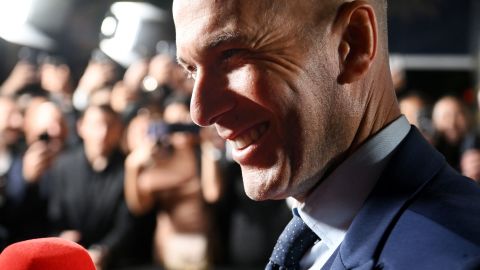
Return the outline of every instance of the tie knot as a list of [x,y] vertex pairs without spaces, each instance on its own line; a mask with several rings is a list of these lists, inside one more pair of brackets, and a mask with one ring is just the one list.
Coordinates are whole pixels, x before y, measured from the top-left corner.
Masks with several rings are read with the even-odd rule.
[[[278,239],[271,256],[269,265],[276,265],[280,270],[282,266],[284,269],[297,269],[301,259],[306,252],[319,238],[303,221],[299,216],[295,215],[286,227]],[[274,267],[269,269],[275,269]]]

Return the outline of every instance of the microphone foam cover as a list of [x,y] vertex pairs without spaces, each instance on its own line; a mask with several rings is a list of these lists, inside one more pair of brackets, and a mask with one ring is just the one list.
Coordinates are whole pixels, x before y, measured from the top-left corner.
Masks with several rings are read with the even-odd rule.
[[15,243],[7,247],[0,255],[0,269],[11,270],[95,270],[95,267],[86,249],[76,243],[60,238],[39,238]]

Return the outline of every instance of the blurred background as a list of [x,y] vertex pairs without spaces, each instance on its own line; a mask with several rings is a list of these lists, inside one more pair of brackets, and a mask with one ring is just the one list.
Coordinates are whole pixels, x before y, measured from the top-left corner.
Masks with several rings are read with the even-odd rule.
[[[171,0],[134,1],[94,0],[5,0],[0,2],[0,250],[16,241],[54,235],[75,241],[87,248],[98,269],[262,269],[278,236],[291,216],[287,202],[253,202],[244,194],[239,167],[230,159],[228,147],[212,128],[196,128],[188,115],[192,82],[175,62],[174,28],[171,16]],[[389,0],[389,41],[392,74],[402,112],[459,172],[476,181],[480,180],[479,102],[480,62],[480,2],[473,0]]]
[[[102,24],[110,11],[110,7],[116,1],[110,0],[48,0],[44,1],[28,0],[14,1],[2,1],[0,13],[2,15],[0,31],[2,39],[0,43],[0,52],[3,60],[0,70],[0,78],[4,80],[17,62],[19,45],[25,45],[54,52],[65,58],[72,67],[73,73],[78,81],[91,55],[93,50],[99,47],[99,43],[104,37],[102,33]],[[133,1],[137,2],[148,2],[160,8],[163,12],[170,13],[171,1],[165,0],[152,0],[150,1]],[[115,31],[115,25],[110,24],[110,29],[108,29],[109,24],[107,19],[105,31]],[[135,35],[135,29],[131,29],[131,36]],[[169,34],[168,39],[172,40],[173,35]],[[128,7],[123,13],[128,12]]]
[[[416,89],[424,91],[436,98],[447,93],[453,93],[471,95],[470,91],[474,91],[478,76],[479,27],[480,21],[478,14],[480,9],[478,1],[461,0],[454,3],[442,0],[413,1],[415,0],[399,1],[389,0],[389,39],[390,51],[394,58],[399,59],[398,63],[405,71],[406,82],[403,87],[407,89]],[[468,101],[473,102],[470,96]]]

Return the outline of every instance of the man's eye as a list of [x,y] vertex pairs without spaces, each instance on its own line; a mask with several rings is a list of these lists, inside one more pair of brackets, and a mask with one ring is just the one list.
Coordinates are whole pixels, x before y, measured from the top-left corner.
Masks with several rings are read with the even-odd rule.
[[188,79],[192,79],[194,80],[196,79],[196,75],[197,71],[195,67],[190,66],[185,68],[185,72]]

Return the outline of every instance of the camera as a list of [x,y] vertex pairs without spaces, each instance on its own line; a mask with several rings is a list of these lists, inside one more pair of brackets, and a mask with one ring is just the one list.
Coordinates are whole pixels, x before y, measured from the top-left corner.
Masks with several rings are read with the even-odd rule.
[[43,132],[43,133],[39,135],[38,140],[43,142],[45,143],[49,143],[51,139],[49,134],[47,132]]
[[149,124],[148,135],[155,140],[158,146],[160,146],[161,150],[167,150],[167,152],[171,154],[173,152],[173,148],[169,140],[169,136],[174,133],[180,132],[193,134],[194,135],[198,135],[200,131],[200,127],[194,124],[189,124],[177,123],[169,124],[162,121],[154,121]]
[[181,132],[190,133],[195,135],[199,135],[200,127],[194,124],[189,124],[177,123],[169,124],[162,121],[154,121],[150,123],[148,130],[148,135],[157,140],[161,140],[167,137],[172,133]]

